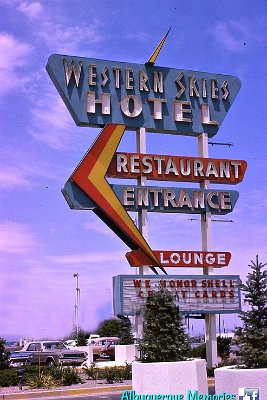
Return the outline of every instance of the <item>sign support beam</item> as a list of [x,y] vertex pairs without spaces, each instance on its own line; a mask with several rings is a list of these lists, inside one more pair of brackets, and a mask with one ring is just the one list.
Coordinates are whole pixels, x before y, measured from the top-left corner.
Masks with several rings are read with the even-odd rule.
[[[139,210],[138,211],[138,228],[140,232],[146,241],[148,240],[148,214],[147,210],[141,209]],[[136,142],[137,152],[139,153],[146,154],[146,132],[145,128],[140,127],[136,132]],[[148,266],[143,266],[139,267],[139,274],[143,275],[144,274],[148,274],[151,272]],[[147,181],[146,177],[137,177],[137,184],[142,186],[146,186],[146,181]]]
[[[140,232],[143,236],[145,240],[148,240],[148,212],[141,208],[138,212],[138,228]],[[137,152],[144,154],[146,153],[146,132],[145,128],[141,127],[136,131],[136,144]],[[141,339],[143,336],[143,315],[139,314],[136,314],[135,319],[135,331],[137,339]],[[139,275],[148,275],[150,272],[149,266],[139,266]],[[142,186],[146,186],[146,177],[138,177],[137,180],[137,184]]]
[[[217,366],[217,349],[216,326],[216,314],[206,314],[205,317],[205,327],[206,347],[207,367],[209,368]],[[202,248],[203,251],[209,251],[211,248],[212,231],[211,228],[211,212],[206,212],[201,214],[201,226]],[[208,158],[208,135],[204,133],[198,137],[198,153],[199,157]],[[203,274],[209,274],[213,275],[214,273],[213,268],[203,267]],[[206,180],[200,183],[200,188],[208,189],[209,185],[209,181]]]

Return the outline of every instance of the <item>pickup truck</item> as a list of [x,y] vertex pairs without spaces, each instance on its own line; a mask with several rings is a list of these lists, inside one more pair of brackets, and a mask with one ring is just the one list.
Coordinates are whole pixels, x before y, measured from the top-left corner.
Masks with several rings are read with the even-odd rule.
[[19,351],[11,352],[10,357],[10,361],[11,365],[16,366],[25,364],[34,365],[46,365],[50,366],[67,365],[80,365],[87,360],[88,353],[84,351],[69,349],[65,346],[63,342],[59,341],[37,341],[28,343]]

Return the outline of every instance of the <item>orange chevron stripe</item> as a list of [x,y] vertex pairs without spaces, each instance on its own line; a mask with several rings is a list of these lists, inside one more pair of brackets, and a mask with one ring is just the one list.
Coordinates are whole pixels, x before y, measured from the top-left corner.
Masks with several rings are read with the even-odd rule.
[[135,249],[139,248],[144,252],[150,261],[149,265],[154,266],[160,266],[159,261],[133,222],[131,218],[124,208],[106,180],[105,175],[125,130],[126,126],[119,124],[108,124],[104,128],[83,159],[75,170],[70,178],[75,183],[95,202],[97,206],[112,222],[116,228],[119,228],[124,235],[131,239],[132,244],[131,248]]

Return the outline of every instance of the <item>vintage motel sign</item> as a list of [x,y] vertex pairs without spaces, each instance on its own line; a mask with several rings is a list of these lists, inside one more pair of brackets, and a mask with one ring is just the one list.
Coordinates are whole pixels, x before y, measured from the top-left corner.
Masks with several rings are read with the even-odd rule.
[[[153,250],[154,254],[159,260],[161,265],[165,267],[180,268],[200,268],[206,267],[219,268],[223,267],[228,266],[231,259],[231,252],[216,252],[208,251],[210,252],[198,251],[189,251],[179,250],[175,251],[165,250]],[[126,253],[126,257],[131,267],[139,267],[143,265],[147,265],[148,261],[143,253],[138,250],[133,250],[130,252]]]
[[216,134],[238,93],[241,86],[240,80],[233,76],[155,66],[151,63],[139,64],[54,54],[49,57],[46,68],[49,75],[77,125],[86,126],[102,127],[108,123],[125,124],[128,130],[135,130],[143,126],[148,132],[155,132],[198,136],[205,132],[211,137]]
[[[123,207],[128,211],[137,211],[141,209],[145,209],[150,212],[159,212],[199,214],[203,212],[210,212],[214,215],[224,215],[234,210],[239,194],[237,191],[229,190],[225,191],[204,189],[180,188],[174,187],[129,186],[112,184],[110,185]],[[92,199],[84,194],[74,182],[68,181],[62,190],[64,196],[69,204],[70,208],[78,210],[93,210],[97,208],[96,204],[92,200]]]
[[246,161],[241,160],[218,159],[180,156],[153,154],[128,153],[115,153],[107,172],[106,176],[114,178],[136,179],[141,177],[145,177],[149,180],[184,182],[194,182],[198,183],[204,180],[208,180],[212,183],[236,184],[242,182],[246,169],[247,165]]
[[210,275],[169,275],[165,276],[149,275],[118,275],[113,278],[113,298],[114,314],[131,315],[138,313],[143,312],[147,297],[158,291],[162,286],[172,293],[175,304],[179,307],[179,311],[183,313],[189,314],[224,313],[236,313],[240,311],[241,307],[241,299],[239,286],[240,278],[238,275],[218,275],[214,276]]
[[117,197],[105,178],[105,176],[108,166],[125,130],[125,125],[114,124],[110,124],[105,127],[70,177],[69,182],[75,183],[79,189],[81,189],[84,194],[89,197],[96,206],[93,210],[131,249],[140,249],[148,257],[150,261],[149,265],[154,266],[159,266],[159,262],[127,212],[125,210]]
[[137,211],[140,209],[145,209],[150,212],[193,213],[211,212],[212,214],[219,215],[224,215],[230,212],[232,212],[240,194],[236,191],[229,190],[225,191],[205,189],[182,188],[174,187],[144,186],[139,186],[111,185],[115,194],[116,194],[124,208],[128,211]]

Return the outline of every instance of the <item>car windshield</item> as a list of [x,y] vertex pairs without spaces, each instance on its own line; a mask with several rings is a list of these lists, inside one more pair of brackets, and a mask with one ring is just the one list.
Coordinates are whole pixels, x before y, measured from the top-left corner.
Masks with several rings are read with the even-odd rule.
[[47,343],[43,343],[43,346],[45,350],[49,350],[64,349],[66,348],[64,344],[62,343],[64,342],[45,342]]

